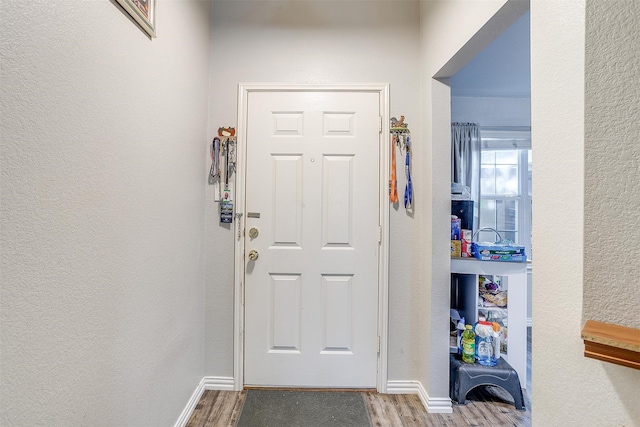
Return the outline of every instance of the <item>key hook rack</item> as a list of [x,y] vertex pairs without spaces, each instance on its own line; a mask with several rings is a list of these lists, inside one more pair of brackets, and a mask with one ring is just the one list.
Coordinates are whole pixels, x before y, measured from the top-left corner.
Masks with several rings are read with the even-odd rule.
[[407,143],[410,132],[408,125],[405,121],[405,116],[401,115],[399,120],[393,116],[390,120],[390,133],[396,145],[403,151],[410,150],[410,144]]

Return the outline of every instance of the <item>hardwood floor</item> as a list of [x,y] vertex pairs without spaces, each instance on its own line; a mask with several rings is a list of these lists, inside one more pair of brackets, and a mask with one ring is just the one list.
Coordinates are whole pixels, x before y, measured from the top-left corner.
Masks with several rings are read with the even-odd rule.
[[[380,394],[370,391],[361,392],[370,417],[372,426],[387,427],[475,426],[504,427],[508,426],[531,427],[531,401],[527,392],[525,393],[526,411],[519,411],[514,408],[513,401],[509,394],[497,387],[478,387],[467,394],[467,405],[454,405],[452,414],[428,414],[417,395],[391,394]],[[238,392],[206,390],[187,424],[187,427],[235,427],[243,407],[247,391]]]
[[[467,394],[466,405],[457,405],[454,401],[452,414],[428,414],[417,395],[379,394],[374,391],[361,391],[373,427],[429,427],[434,426],[473,427],[531,427],[531,326],[527,330],[528,339],[527,356],[527,378],[521,385],[526,387],[524,394],[526,411],[519,411],[514,408],[512,397],[499,387],[478,387]],[[186,427],[235,427],[243,407],[247,391],[237,392],[207,390],[203,395],[188,422]]]
[[235,427],[238,421],[246,396],[247,390],[240,392],[209,390],[205,390],[185,427]]

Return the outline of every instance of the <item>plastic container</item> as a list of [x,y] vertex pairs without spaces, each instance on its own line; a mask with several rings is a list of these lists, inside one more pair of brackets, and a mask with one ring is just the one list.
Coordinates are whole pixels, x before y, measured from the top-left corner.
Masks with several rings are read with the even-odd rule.
[[500,333],[501,329],[500,324],[496,322],[492,322],[492,325],[494,333],[494,356],[496,360],[496,364],[498,359],[500,358]]
[[[458,322],[456,326],[457,332],[457,350],[458,354],[462,354],[462,335],[463,333],[466,329],[465,322],[465,318],[461,317]],[[475,337],[474,340],[475,342]]]
[[466,325],[465,330],[462,335],[462,358],[463,362],[468,363],[475,363],[475,335],[473,331],[473,327],[470,325]]
[[451,240],[460,240],[461,236],[461,221],[457,216],[453,215],[451,217]]
[[476,340],[475,344],[476,346],[476,354],[479,364],[486,366],[497,366],[497,359],[494,353],[495,349],[494,344],[494,330],[491,322],[481,321],[476,324],[475,330]]

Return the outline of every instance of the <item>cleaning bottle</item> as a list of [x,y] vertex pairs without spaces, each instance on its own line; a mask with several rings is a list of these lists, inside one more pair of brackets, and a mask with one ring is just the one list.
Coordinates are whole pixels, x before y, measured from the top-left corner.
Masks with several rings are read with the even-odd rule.
[[494,366],[497,364],[497,360],[494,355],[494,332],[492,322],[481,321],[476,324],[475,330],[476,340],[476,352],[479,363],[486,366]]
[[475,335],[473,331],[473,327],[470,325],[466,325],[465,330],[462,335],[462,358],[463,362],[468,363],[475,363]]

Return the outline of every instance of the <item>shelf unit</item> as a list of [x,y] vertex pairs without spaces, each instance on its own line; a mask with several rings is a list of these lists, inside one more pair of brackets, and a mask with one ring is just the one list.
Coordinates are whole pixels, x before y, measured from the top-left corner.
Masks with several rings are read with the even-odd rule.
[[[473,324],[478,321],[479,313],[499,319],[507,328],[507,345],[501,354],[517,372],[521,382],[526,383],[527,341],[526,319],[527,301],[527,282],[526,263],[510,262],[482,261],[474,259],[451,258],[451,308],[456,309],[465,319],[465,324]],[[502,290],[507,291],[507,307],[497,307],[485,306],[484,301],[479,294],[479,282],[481,277],[486,277],[500,284]]]

